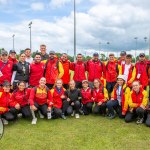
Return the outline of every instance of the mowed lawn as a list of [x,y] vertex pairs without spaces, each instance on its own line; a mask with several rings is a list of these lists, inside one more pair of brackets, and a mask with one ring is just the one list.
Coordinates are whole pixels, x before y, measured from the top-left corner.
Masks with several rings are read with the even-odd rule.
[[0,149],[15,150],[47,150],[102,150],[100,149],[107,150],[150,150],[150,129],[144,125],[136,125],[136,123],[132,123],[128,124],[118,118],[113,119],[115,120],[110,120],[105,117],[99,116],[91,115],[89,116],[81,116],[80,119],[76,119],[73,117],[68,117],[67,120],[60,119],[54,120],[38,119],[37,125],[31,125],[31,121],[27,120],[21,119],[6,126],[5,127],[5,132],[3,137],[0,141]]

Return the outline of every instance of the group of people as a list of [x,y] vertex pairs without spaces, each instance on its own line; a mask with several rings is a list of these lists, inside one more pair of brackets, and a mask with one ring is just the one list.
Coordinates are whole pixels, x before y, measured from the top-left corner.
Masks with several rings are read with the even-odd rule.
[[[19,59],[17,60],[15,50],[10,50],[9,54],[6,50],[1,51],[0,60],[0,115],[5,125],[10,121],[16,120],[19,117],[32,119],[32,124],[37,124],[37,114],[40,118],[55,119],[60,118],[67,119],[67,116],[74,116],[78,119],[81,114],[84,115],[94,114],[114,119],[117,115],[128,123],[135,120],[138,125],[144,123],[150,127],[149,97],[149,94],[146,89],[149,85],[150,77],[150,63],[146,58],[144,53],[139,53],[139,60],[134,64],[132,64],[132,55],[128,54],[125,51],[121,51],[119,60],[116,60],[113,53],[109,54],[109,60],[105,62],[100,61],[98,53],[94,53],[92,59],[88,60],[84,63],[82,54],[77,54],[76,62],[70,62],[66,53],[63,53],[60,58],[57,57],[54,51],[50,51],[48,55],[46,52],[46,45],[40,45],[40,51],[35,54],[34,58],[31,57],[31,49],[27,48],[19,55]],[[73,71],[73,80],[71,77]]]

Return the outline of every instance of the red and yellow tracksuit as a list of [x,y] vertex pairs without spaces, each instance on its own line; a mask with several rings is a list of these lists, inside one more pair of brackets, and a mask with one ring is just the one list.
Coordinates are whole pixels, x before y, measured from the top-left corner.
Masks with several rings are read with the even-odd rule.
[[[126,113],[128,109],[128,104],[130,93],[130,88],[126,86],[128,85],[124,84],[122,89],[121,92],[121,102],[122,112]],[[111,95],[111,99],[112,98],[115,100],[117,100],[117,87],[114,87],[114,89]]]
[[93,102],[92,97],[92,91],[88,86],[88,89],[84,90],[86,89],[81,89],[82,101],[81,99],[82,103],[82,104],[86,104],[90,102]]

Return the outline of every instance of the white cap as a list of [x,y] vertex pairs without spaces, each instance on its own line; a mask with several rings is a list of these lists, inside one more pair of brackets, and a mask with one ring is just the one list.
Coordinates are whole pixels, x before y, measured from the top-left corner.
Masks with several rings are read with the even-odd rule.
[[118,75],[117,79],[123,79],[125,82],[125,76],[123,75]]

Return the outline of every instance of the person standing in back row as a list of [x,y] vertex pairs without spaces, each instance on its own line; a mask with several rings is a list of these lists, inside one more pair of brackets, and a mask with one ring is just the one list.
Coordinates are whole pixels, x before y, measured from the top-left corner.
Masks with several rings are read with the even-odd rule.
[[43,44],[41,45],[40,46],[41,60],[43,61],[44,60],[48,60],[49,58],[49,56],[46,52],[46,45]]
[[92,88],[93,88],[93,83],[95,79],[102,79],[100,78],[105,77],[105,70],[104,70],[105,68],[103,62],[102,63],[99,59],[99,55],[98,53],[94,53],[93,56],[93,58],[91,60],[87,61],[87,67],[88,75],[89,87]]
[[74,80],[76,84],[76,88],[77,88],[81,89],[82,87],[82,81],[86,79],[85,73],[86,71],[86,66],[84,62],[83,63],[83,58],[82,54],[77,54],[77,61],[76,62],[72,62],[70,65],[70,69],[74,71],[74,73],[73,80]]
[[115,62],[115,58],[113,53],[111,53],[110,55],[109,53],[109,58],[108,62],[105,63],[106,75],[106,83],[107,81],[106,86],[109,96],[110,99],[111,95],[111,94],[115,85],[117,80],[117,76],[122,73],[122,69],[120,65],[119,65]]
[[47,61],[43,61],[45,64],[45,68],[44,75],[46,79],[46,84],[49,89],[52,89],[54,85],[56,80],[62,78],[63,74],[64,74],[64,70],[62,65],[60,61],[55,57],[55,53],[54,51],[50,51],[49,55],[49,59]]

